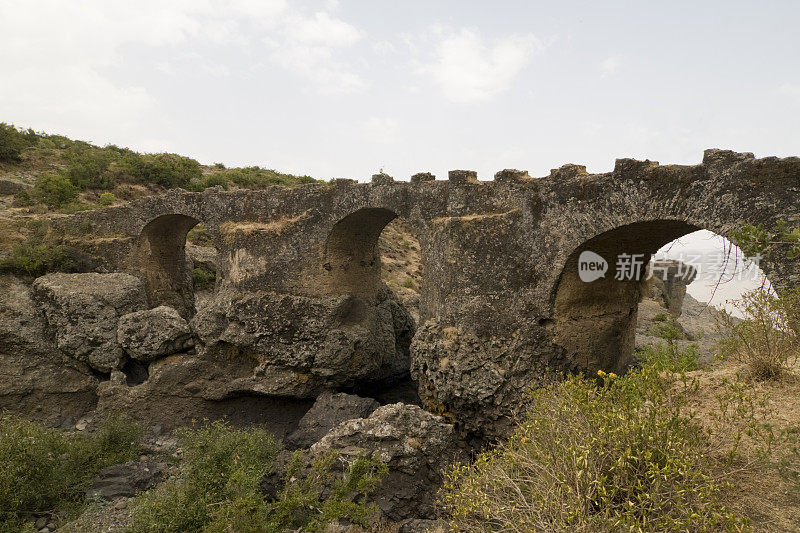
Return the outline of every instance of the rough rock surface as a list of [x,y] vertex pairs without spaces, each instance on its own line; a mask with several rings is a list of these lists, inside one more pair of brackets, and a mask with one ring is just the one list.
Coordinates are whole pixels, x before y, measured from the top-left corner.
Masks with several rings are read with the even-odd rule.
[[95,392],[98,383],[86,365],[66,356],[60,352],[46,329],[45,320],[31,297],[30,286],[19,279],[11,276],[0,276],[0,409],[45,422],[54,426],[70,426],[94,407],[97,399]]
[[242,356],[254,364],[249,378],[242,378],[235,386],[242,390],[293,397],[313,397],[324,390],[351,386],[366,382],[390,382],[407,377],[409,366],[409,347],[414,331],[414,321],[390,291],[384,288],[376,298],[360,298],[350,295],[332,298],[312,298],[261,291],[245,295],[220,291],[210,304],[198,312],[191,323],[209,354],[220,354],[229,358]]
[[87,364],[98,371],[105,372],[121,368],[124,363],[125,355],[117,340],[117,328],[119,317],[125,314],[144,309],[147,305],[144,288],[141,280],[129,274],[117,273],[107,274],[83,273],[79,274],[49,274],[36,279],[33,285],[34,296],[43,310],[48,324],[55,337],[59,349],[69,356]]
[[308,448],[319,440],[332,429],[341,423],[351,419],[366,418],[379,406],[378,402],[372,399],[344,393],[337,393],[325,392],[318,396],[313,406],[303,417],[300,421],[297,430],[288,437],[284,444],[290,448]]
[[92,500],[99,497],[108,500],[112,500],[123,497],[131,497],[152,487],[164,478],[167,465],[163,463],[152,461],[129,461],[129,462],[113,465],[103,469],[93,481],[86,494],[88,499]]
[[340,424],[309,449],[312,456],[324,455],[331,450],[337,450],[345,457],[354,458],[364,454],[383,461],[389,467],[389,473],[383,478],[373,498],[387,518],[396,521],[412,518],[433,518],[435,494],[442,481],[442,471],[458,456],[459,450],[454,428],[440,417],[432,414],[418,407],[397,403],[379,407],[369,417],[349,420]]
[[131,358],[144,362],[150,362],[161,357],[184,351],[194,345],[191,332],[188,324],[175,309],[165,306],[160,306],[153,309],[133,312],[120,317],[117,332],[117,339],[119,343]]

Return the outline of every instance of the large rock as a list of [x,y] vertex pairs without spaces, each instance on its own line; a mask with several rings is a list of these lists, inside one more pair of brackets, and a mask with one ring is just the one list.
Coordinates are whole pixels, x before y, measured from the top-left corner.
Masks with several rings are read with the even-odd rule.
[[131,497],[154,486],[159,481],[165,477],[166,464],[152,461],[129,461],[129,462],[113,465],[103,469],[93,481],[86,494],[89,500],[100,498],[108,500],[112,500],[123,497]]
[[30,286],[19,279],[11,276],[0,276],[0,410],[4,410],[56,426],[70,426],[94,407],[97,399],[95,392],[98,383],[86,365],[68,357],[59,351],[51,336],[47,333],[45,320],[31,297]]
[[311,457],[323,456],[334,449],[350,460],[365,454],[383,462],[389,467],[389,473],[382,480],[373,498],[387,518],[396,521],[412,518],[433,518],[435,495],[443,479],[443,470],[459,456],[459,447],[453,426],[447,423],[440,417],[427,412],[416,406],[398,403],[381,406],[367,418],[348,420],[330,431],[310,449]]
[[142,282],[139,278],[123,273],[102,274],[94,273],[75,274],[49,274],[36,279],[33,285],[34,294],[54,335],[59,349],[69,356],[86,363],[98,371],[106,372],[123,367],[125,359],[125,353],[117,341],[117,327],[120,316],[147,308],[146,293]]
[[349,295],[334,297],[310,297],[261,291],[244,295],[223,291],[216,292],[214,301],[199,311],[192,321],[192,327],[213,359],[224,359],[239,363],[242,369],[250,372],[249,377],[228,384],[232,389],[281,396],[304,398],[315,397],[325,390],[346,388],[361,384],[386,384],[406,378],[409,373],[409,346],[415,330],[414,320],[387,287],[374,298],[362,298]]
[[165,306],[160,306],[153,309],[133,312],[122,316],[119,320],[117,332],[117,340],[124,350],[134,359],[144,362],[150,362],[161,357],[184,351],[194,345],[190,329],[188,324],[175,309]]
[[367,417],[379,406],[378,402],[370,398],[365,398],[344,393],[323,392],[317,399],[313,406],[299,422],[298,429],[286,439],[285,445],[291,448],[307,448],[321,439],[330,430],[347,420]]

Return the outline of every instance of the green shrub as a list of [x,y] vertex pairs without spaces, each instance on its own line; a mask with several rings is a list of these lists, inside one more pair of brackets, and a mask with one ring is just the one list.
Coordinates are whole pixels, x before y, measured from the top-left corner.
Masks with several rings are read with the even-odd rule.
[[738,320],[728,313],[723,311],[717,321],[717,326],[722,336],[719,342],[719,355],[723,358],[730,358],[747,365],[752,376],[760,380],[780,377],[785,374],[800,356],[800,289],[784,292],[779,295],[762,288],[744,293],[741,299],[732,303],[742,314],[745,320]]
[[415,287],[414,281],[412,278],[408,277],[402,283],[403,288],[412,289]]
[[21,159],[21,153],[29,144],[24,133],[20,132],[12,125],[4,123],[0,123],[0,161],[9,162],[19,162]]
[[23,243],[14,246],[9,256],[0,261],[0,272],[6,272],[20,275],[39,276],[49,272],[69,272],[74,270],[75,265],[66,247],[58,245]]
[[76,199],[78,195],[78,189],[66,178],[60,175],[52,174],[42,174],[36,180],[34,188],[35,193],[40,201],[51,207],[59,207]]
[[283,491],[275,501],[268,501],[259,488],[261,480],[272,468],[280,447],[271,435],[258,428],[243,430],[233,429],[219,421],[194,430],[181,430],[178,434],[184,453],[179,473],[159,486],[136,498],[133,508],[134,522],[130,532],[178,533],[185,531],[220,532],[282,532],[291,529],[303,528],[307,531],[322,531],[326,522],[344,517],[355,523],[365,523],[374,518],[375,507],[360,503],[353,495],[362,495],[373,489],[384,469],[372,461],[361,459],[348,466],[342,474],[333,473],[339,462],[336,456],[326,457],[315,462],[311,472],[301,472],[302,458],[296,453],[289,467]]
[[645,365],[659,371],[673,372],[678,373],[692,371],[697,369],[699,360],[698,347],[696,344],[690,344],[686,348],[682,349],[663,343],[658,343],[654,345],[648,345],[641,349],[639,356]]
[[206,290],[214,287],[216,278],[216,274],[200,267],[193,269],[193,275],[194,289],[198,291]]
[[85,492],[92,480],[102,468],[133,459],[138,456],[140,449],[138,442],[141,432],[138,426],[122,420],[109,421],[94,433],[71,435],[30,422],[3,415],[0,419],[0,530],[12,531],[21,529],[23,518],[33,513],[72,514],[85,501]]
[[229,187],[229,178],[222,173],[216,173],[206,176],[203,181],[204,188],[208,188],[218,186],[220,186],[227,190]]
[[98,201],[100,205],[105,206],[110,206],[117,200],[114,194],[110,192],[105,192],[101,194],[100,193]]
[[134,180],[144,183],[150,183],[170,188],[187,186],[193,178],[197,180],[202,179],[202,171],[198,162],[190,158],[168,153],[141,155],[132,153],[126,155],[121,164],[130,174]]
[[211,246],[212,242],[206,226],[202,223],[198,223],[187,233],[187,242],[194,245],[201,246]]
[[80,189],[111,189],[115,187],[117,182],[114,176],[109,170],[109,165],[120,155],[113,150],[92,148],[74,152],[68,158],[68,165],[64,173],[71,183]]
[[14,197],[13,204],[14,207],[27,207],[31,206],[35,204],[35,200],[27,190],[23,189],[17,193]]
[[441,496],[441,508],[451,517],[453,529],[459,531],[583,531],[590,532],[647,531],[740,531],[746,524],[720,504],[720,489],[707,458],[709,447],[708,436],[692,419],[681,414],[682,396],[668,392],[671,384],[649,367],[620,378],[602,373],[604,384],[580,377],[572,377],[533,391],[531,410],[509,441],[490,451],[480,454],[473,464],[458,465],[450,472]]
[[319,181],[309,176],[299,176],[278,172],[274,170],[264,169],[256,166],[225,170],[216,174],[224,174],[233,183],[242,188],[251,188],[255,189],[262,188],[274,185],[295,186],[310,183],[318,183]]

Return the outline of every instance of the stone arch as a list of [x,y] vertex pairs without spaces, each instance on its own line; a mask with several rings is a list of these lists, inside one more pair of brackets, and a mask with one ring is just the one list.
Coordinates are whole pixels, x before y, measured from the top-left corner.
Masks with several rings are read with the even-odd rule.
[[326,292],[333,294],[351,294],[358,297],[374,297],[380,290],[381,261],[378,246],[378,240],[384,228],[399,215],[387,208],[362,208],[339,220],[329,232],[324,248],[322,266],[325,272],[325,280]]
[[186,317],[194,314],[194,303],[192,270],[187,262],[185,246],[188,232],[200,222],[197,218],[181,214],[164,214],[153,219],[142,228],[134,254],[134,267],[145,279],[149,301],[152,306],[166,305],[174,308]]
[[[564,350],[571,365],[590,374],[600,370],[622,372],[633,360],[638,304],[641,297],[641,282],[645,273],[645,267],[653,254],[663,246],[702,227],[681,220],[660,219],[626,224],[601,233],[587,240],[573,250],[567,258],[552,293],[553,326],[554,342]],[[582,252],[591,251],[603,258],[609,267],[605,275],[593,281],[583,281],[579,275],[579,262]],[[629,280],[615,280],[616,258],[622,254],[636,255],[642,265],[638,275]]]

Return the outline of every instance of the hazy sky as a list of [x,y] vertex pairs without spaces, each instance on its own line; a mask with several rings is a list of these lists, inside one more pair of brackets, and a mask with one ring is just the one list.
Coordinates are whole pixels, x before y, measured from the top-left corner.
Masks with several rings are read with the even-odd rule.
[[206,163],[253,164],[325,178],[342,177],[366,179],[380,168],[402,180],[423,169],[444,177],[449,168],[475,169],[485,179],[501,168],[516,167],[540,176],[566,162],[586,164],[590,171],[610,171],[616,157],[650,158],[666,163],[699,163],[704,147],[725,147],[766,156],[800,154],[800,31],[800,2],[684,2],[384,1],[185,0],[181,1],[37,0],[0,0],[0,120],[101,143],[113,143],[147,151],[172,151],[192,156]]
[[[609,171],[617,157],[649,158],[665,163],[698,164],[706,147],[752,151],[758,156],[800,154],[800,2],[674,1],[591,2],[322,0],[318,1],[252,0],[111,1],[107,0],[0,0],[0,120],[103,144],[112,143],[144,151],[170,151],[228,165],[256,165],[323,178],[346,177],[364,180],[381,168],[401,180],[418,171],[431,171],[443,178],[453,168],[474,169],[486,180],[503,167],[525,169],[538,177],[567,162],[585,164],[591,172]],[[702,234],[685,239],[685,249],[722,250],[722,245]],[[697,283],[691,290],[700,298],[708,292]],[[729,284],[723,293],[737,293],[741,284]]]

